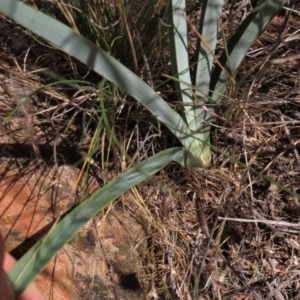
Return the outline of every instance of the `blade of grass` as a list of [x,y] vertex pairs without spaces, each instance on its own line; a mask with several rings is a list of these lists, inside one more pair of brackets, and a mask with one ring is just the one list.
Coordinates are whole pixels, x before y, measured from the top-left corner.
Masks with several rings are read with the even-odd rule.
[[63,3],[61,3],[57,1],[57,5],[66,19],[69,23],[75,32],[80,33],[76,25],[76,23],[73,15],[70,8]]
[[132,37],[127,20],[124,10],[123,4],[122,0],[116,0],[116,5],[118,9],[120,15],[124,26],[130,48],[132,58],[133,62],[133,67],[135,72],[137,71],[138,67],[137,59],[136,55],[136,51],[134,46]]

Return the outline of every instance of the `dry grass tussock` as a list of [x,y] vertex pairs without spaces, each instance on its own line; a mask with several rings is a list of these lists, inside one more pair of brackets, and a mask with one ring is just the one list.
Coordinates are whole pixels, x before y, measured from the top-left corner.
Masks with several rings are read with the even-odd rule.
[[[299,197],[300,149],[300,123],[299,42],[300,4],[296,3],[292,10],[281,10],[261,38],[252,46],[236,77],[237,86],[231,86],[214,121],[211,140],[214,147],[212,166],[209,170],[197,171],[172,164],[155,177],[135,188],[122,198],[124,206],[134,212],[147,233],[148,250],[140,264],[139,279],[147,299],[300,299],[300,259],[300,219]],[[98,124],[102,123],[100,138],[93,155],[96,174],[105,180],[106,169],[111,168],[119,172],[125,169],[134,161],[139,161],[166,147],[174,145],[178,142],[144,110],[116,89],[106,86],[101,93],[97,84],[101,78],[74,60],[62,53],[34,42],[30,34],[1,16],[1,45],[0,54],[1,86],[7,95],[14,93],[14,104],[3,97],[1,115],[7,117],[7,112],[17,107],[13,117],[20,120],[20,125],[11,122],[3,125],[2,136],[8,136],[10,131],[27,128],[27,133],[14,142],[32,144],[37,156],[47,164],[71,163],[83,156],[91,144],[93,133]],[[243,5],[226,3],[222,24],[228,36],[251,7],[250,1],[242,1]],[[84,81],[44,86],[53,81],[50,72],[60,74],[58,79],[65,78]],[[175,93],[169,84],[160,85],[162,95],[172,101]],[[76,157],[71,159],[62,152],[67,146],[76,149]],[[52,156],[41,151],[41,144],[56,150]],[[155,68],[152,78],[160,84],[164,79]],[[164,61],[154,50],[155,57],[148,57],[151,72],[151,62]],[[195,36],[191,33],[191,54]],[[204,231],[206,224],[211,240]],[[99,97],[107,100],[100,105]],[[32,95],[20,103],[25,95]],[[102,118],[104,110],[108,120]],[[141,67],[140,74],[146,71]]]

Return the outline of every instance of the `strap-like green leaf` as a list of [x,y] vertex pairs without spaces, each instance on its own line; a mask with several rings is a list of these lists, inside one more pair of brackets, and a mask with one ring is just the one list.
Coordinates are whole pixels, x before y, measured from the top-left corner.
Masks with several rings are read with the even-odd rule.
[[205,101],[207,101],[209,96],[209,90],[212,67],[214,62],[212,53],[216,52],[215,51],[217,40],[219,24],[223,5],[225,0],[204,0],[203,2],[200,23],[200,28],[199,32],[205,42],[199,39],[198,42],[198,52],[196,68],[195,84],[196,90],[196,95]]
[[[198,39],[197,52],[195,68],[196,69],[195,76],[195,94],[201,105],[207,103],[209,96],[209,89],[211,76],[212,66],[214,62],[212,53],[213,54],[215,50],[217,41],[218,29],[224,1],[222,0],[205,0],[203,1],[199,32],[203,40]],[[194,109],[194,122],[199,125],[201,123],[201,131],[203,139],[205,142],[209,143],[210,135],[210,124],[212,121],[212,117],[210,113],[200,107]]]
[[58,21],[40,12],[33,9],[27,5],[14,0],[7,1],[5,0],[0,0],[0,11],[8,16],[18,23],[47,40],[70,55],[73,56],[95,70],[98,73],[121,88],[145,106],[156,118],[167,126],[180,140],[185,138],[188,133],[188,129],[180,116],[168,106],[168,104],[147,84],[132,72],[84,37],[76,33],[70,28]]
[[190,144],[185,144],[190,153],[196,157],[202,157],[202,162],[210,163],[210,152],[209,141],[210,125],[205,122],[206,112],[204,112],[202,108],[196,105],[192,93],[192,85],[190,73],[188,43],[188,37],[187,22],[185,12],[186,4],[185,0],[170,0],[168,8],[168,16],[170,44],[171,62],[173,76],[177,78],[174,82],[176,89],[177,98],[184,104],[184,117],[189,129],[193,134],[193,140],[190,140]]
[[[173,75],[179,79],[176,81],[174,81],[175,86],[178,100],[184,103],[193,103],[191,91],[191,81],[189,65],[188,50],[188,35],[186,17],[182,14],[185,9],[186,5],[185,0],[169,0],[168,11],[169,35],[170,44],[171,62],[172,71]],[[189,106],[185,106],[186,110]]]
[[183,155],[184,150],[181,148],[173,148],[161,152],[138,164],[108,184],[78,206],[65,217],[42,239],[33,246],[18,262],[9,273],[9,276],[14,285],[17,297],[18,297],[33,279],[43,270],[46,265],[67,242],[92,218],[111,202],[120,196],[134,186],[158,172],[178,156]]
[[152,113],[157,119],[168,127],[181,142],[189,152],[185,163],[190,164],[195,167],[204,167],[208,165],[210,160],[210,152],[203,148],[203,136],[195,131],[191,131],[179,114],[171,109],[167,103],[147,84],[132,72],[116,60],[100,49],[90,41],[78,34],[62,23],[16,0],[0,0],[0,11],[17,22],[50,42],[70,55],[73,56],[90,67],[103,77],[114,83],[138,101]]
[[[228,58],[225,50],[220,58],[220,62],[231,75],[233,75],[244,58],[250,47],[265,29],[276,13],[283,5],[287,0],[262,0],[259,5],[257,5],[238,28],[234,35],[230,39],[227,46],[229,56]],[[210,88],[212,95],[211,99],[215,102],[219,101],[226,88],[228,77],[225,72],[217,65],[211,77],[211,81]]]

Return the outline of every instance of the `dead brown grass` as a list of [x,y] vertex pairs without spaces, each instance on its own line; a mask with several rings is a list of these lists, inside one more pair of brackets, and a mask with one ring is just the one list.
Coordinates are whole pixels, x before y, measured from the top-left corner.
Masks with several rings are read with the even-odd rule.
[[[290,15],[284,10],[277,15],[264,34],[251,49],[237,76],[243,83],[238,90],[232,90],[224,100],[223,114],[216,118],[215,128],[212,135],[212,143],[227,154],[214,153],[213,168],[194,174],[191,170],[170,166],[156,183],[140,188],[141,197],[147,206],[147,228],[151,238],[149,242],[149,258],[143,267],[151,271],[145,281],[151,282],[148,296],[152,299],[299,299],[299,211],[298,196],[289,194],[286,189],[299,195],[299,107],[299,64],[294,58],[299,50],[299,38],[298,27],[300,6],[296,5]],[[195,175],[197,178],[203,209],[206,216],[208,228],[215,242],[210,244],[202,229],[196,216],[196,202]],[[239,4],[226,11],[235,13],[232,23],[228,23],[228,14],[224,13],[224,25],[233,28],[238,24],[243,12]],[[231,160],[228,155],[232,156],[247,166],[253,168],[267,177],[281,184],[285,189],[253,173]],[[222,252],[236,272],[228,267],[217,252]],[[250,2],[244,1],[244,8],[249,8]],[[283,56],[286,60],[274,60]],[[247,220],[258,220],[253,224]]]

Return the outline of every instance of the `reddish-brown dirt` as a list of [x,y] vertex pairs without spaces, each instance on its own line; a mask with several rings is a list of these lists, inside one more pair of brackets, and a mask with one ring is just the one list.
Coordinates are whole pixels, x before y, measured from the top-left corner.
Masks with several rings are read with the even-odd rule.
[[[144,236],[141,226],[127,213],[120,206],[116,205],[111,207],[108,214],[100,220],[100,216],[89,222],[79,234],[60,251],[37,278],[36,282],[46,299],[64,300],[69,299],[141,299],[142,291],[136,277],[138,265],[141,258],[140,247],[136,248],[137,245]],[[21,174],[18,167],[2,166],[0,173],[1,180],[0,193],[0,228],[6,242],[6,250],[11,252],[17,259],[52,226],[54,221],[74,205],[76,196],[71,193],[72,184],[78,174],[78,170],[67,166],[58,167],[59,176],[55,183],[52,179],[53,172],[40,172],[39,168],[33,167],[34,163],[27,165],[27,175]]]

